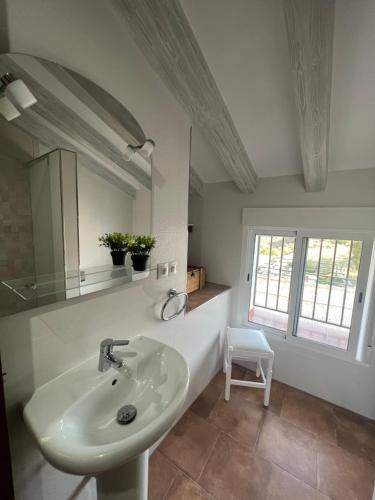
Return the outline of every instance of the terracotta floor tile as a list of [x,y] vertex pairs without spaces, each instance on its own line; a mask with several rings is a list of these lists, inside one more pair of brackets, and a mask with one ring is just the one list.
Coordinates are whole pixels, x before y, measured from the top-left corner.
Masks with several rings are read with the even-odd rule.
[[[190,407],[190,410],[203,418],[208,418],[218,399],[223,395],[225,387],[225,375],[221,369],[208,385],[206,388]],[[243,379],[247,370],[233,363],[232,368],[232,377],[238,379]]]
[[[247,371],[246,369],[236,364],[237,363],[232,363],[232,379],[237,379],[242,380],[244,377]],[[226,384],[225,383],[225,373],[221,372],[219,372],[218,376],[222,376],[223,380],[223,384]],[[224,389],[224,385],[223,386]]]
[[216,403],[224,391],[224,387],[225,381],[223,372],[219,372],[208,385],[204,391],[200,395],[190,407],[190,411],[191,411],[203,418],[208,418],[209,414],[210,414]]
[[267,488],[266,500],[330,500],[327,496],[300,480],[296,478],[287,472],[275,466],[274,466],[271,474],[271,478]]
[[375,476],[375,468],[368,462],[359,458],[336,446],[328,443],[320,442],[318,452],[318,489],[325,494],[334,500],[371,500],[373,492]]
[[336,422],[336,434],[337,444],[348,451],[371,462],[375,465],[375,422],[341,408],[334,407],[333,411]]
[[210,454],[220,432],[215,427],[193,413],[188,411],[170,432],[161,444],[159,448],[162,453],[189,475],[192,479],[197,479]]
[[213,500],[213,497],[201,488],[198,484],[194,482],[182,473],[180,473],[176,478],[173,483],[168,493],[165,498],[165,500]]
[[247,446],[254,447],[257,439],[264,413],[261,407],[233,394],[228,401],[221,399],[217,402],[209,417],[208,421],[213,424],[232,437]]
[[335,419],[333,413],[332,406],[322,400],[301,391],[295,390],[290,388],[285,391],[282,405],[281,416],[284,419],[314,434],[320,438],[334,443],[336,442],[335,425]]
[[149,500],[162,500],[165,496],[175,478],[179,474],[179,470],[165,457],[156,449],[150,457],[149,470]]
[[225,434],[221,434],[198,482],[218,500],[257,500],[264,499],[266,487],[271,475],[272,465],[268,462],[250,452],[245,448]]
[[317,455],[317,441],[312,434],[306,432],[286,421],[284,421],[278,417],[267,412],[264,423],[262,427],[256,453],[277,465],[314,487],[316,487],[317,481],[317,467],[316,463]]
[[[256,404],[263,407],[264,399],[264,390],[246,387],[238,386],[231,386],[231,393],[238,395],[243,398]],[[270,412],[280,415],[284,393],[284,384],[281,383],[275,380],[272,380],[271,387],[270,403],[267,409]],[[254,371],[247,370],[244,377],[244,380],[259,382],[262,378],[257,378]]]

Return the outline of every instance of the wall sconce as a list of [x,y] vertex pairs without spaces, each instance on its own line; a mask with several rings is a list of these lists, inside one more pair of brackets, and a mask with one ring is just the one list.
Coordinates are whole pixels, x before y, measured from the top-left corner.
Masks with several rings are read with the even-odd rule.
[[152,139],[147,139],[144,143],[144,144],[136,146],[128,145],[125,150],[124,152],[124,156],[126,161],[131,161],[131,160],[138,151],[144,158],[149,158],[151,155],[155,147],[155,143]]
[[8,122],[21,115],[20,114],[17,108],[26,109],[37,102],[36,98],[21,79],[15,79],[11,73],[7,73],[0,78],[0,81],[2,85],[0,89],[1,94],[0,97],[0,112]]

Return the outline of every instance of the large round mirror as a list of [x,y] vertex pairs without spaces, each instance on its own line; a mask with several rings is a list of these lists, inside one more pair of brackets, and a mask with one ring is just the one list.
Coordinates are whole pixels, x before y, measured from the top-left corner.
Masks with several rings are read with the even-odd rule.
[[114,261],[109,248],[100,244],[98,238],[106,234],[151,234],[151,154],[154,145],[145,135],[137,121],[125,107],[101,87],[79,74],[52,62],[31,56],[19,54],[6,54],[0,57],[0,315],[2,316],[33,307],[89,293],[147,276],[147,267],[144,273],[135,272],[128,257],[121,262]]

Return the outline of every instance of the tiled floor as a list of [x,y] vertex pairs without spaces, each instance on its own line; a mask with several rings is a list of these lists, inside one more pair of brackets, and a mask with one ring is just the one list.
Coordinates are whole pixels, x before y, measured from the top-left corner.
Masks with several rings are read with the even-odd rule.
[[[231,388],[232,394],[229,402],[223,401],[224,375],[219,373],[171,431],[150,459],[150,475],[149,496],[150,500],[310,500],[371,500],[375,476],[375,423],[276,381],[272,382],[271,403],[267,410],[263,408],[262,399],[263,391],[236,386]],[[255,374],[234,365],[232,377],[255,380]]]

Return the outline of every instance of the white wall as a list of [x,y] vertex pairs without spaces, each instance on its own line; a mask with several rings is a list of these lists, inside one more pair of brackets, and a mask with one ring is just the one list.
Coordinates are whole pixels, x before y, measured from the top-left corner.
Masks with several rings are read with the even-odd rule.
[[191,145],[191,151],[190,164],[200,176],[201,180],[205,183],[230,181],[231,177],[227,172],[217,154],[213,149],[209,142],[205,138],[204,134],[195,124],[192,128]]
[[150,191],[146,190],[137,190],[135,194],[135,198],[133,200],[133,214],[132,229],[133,233],[138,234],[149,234],[151,230],[151,223],[152,201],[152,196]]
[[[242,208],[247,207],[360,206],[375,206],[375,169],[365,169],[349,172],[333,172],[329,174],[327,189],[324,193],[305,193],[302,176],[290,176],[260,179],[255,193],[250,195],[241,194],[233,183],[206,184],[203,215],[202,249],[203,263],[207,270],[207,279],[214,282],[231,285],[233,290],[232,324],[240,325],[240,319],[237,313],[240,274],[243,227],[241,223]],[[275,376],[282,381],[367,416],[375,419],[375,367],[356,363],[351,363],[324,355],[316,355],[310,350],[291,346],[275,338],[271,339],[271,343],[276,353]]]
[[192,232],[188,232],[188,265],[198,266],[202,264],[202,235],[203,213],[203,201],[202,197],[189,195],[188,220],[189,224],[193,224]]
[[217,360],[216,341],[225,324],[230,294],[224,294],[205,308],[168,323],[162,323],[159,318],[160,308],[169,288],[185,289],[186,279],[188,174],[189,170],[189,123],[186,116],[148,65],[130,37],[126,27],[111,10],[110,3],[97,0],[65,0],[10,0],[7,5],[11,51],[29,53],[53,60],[81,73],[103,87],[123,103],[142,125],[147,136],[155,140],[156,146],[153,158],[153,211],[152,230],[157,239],[157,246],[152,257],[153,263],[178,260],[177,276],[157,281],[153,272],[150,279],[63,303],[48,306],[5,318],[0,321],[0,345],[3,367],[8,374],[5,386],[17,496],[18,500],[52,500],[94,499],[91,485],[85,486],[80,477],[66,476],[47,465],[23,426],[21,412],[22,404],[40,384],[97,352],[100,340],[105,337],[129,337],[140,333],[152,336],[175,347],[187,358],[192,373],[190,399],[194,398],[213,374]]
[[112,261],[109,248],[99,247],[98,237],[105,233],[118,232],[132,232],[133,228],[133,199],[126,193],[89,170],[85,167],[79,164],[78,167],[78,199],[80,267],[85,268],[93,266],[110,265]]

